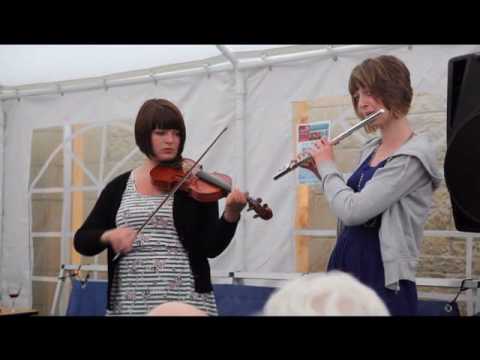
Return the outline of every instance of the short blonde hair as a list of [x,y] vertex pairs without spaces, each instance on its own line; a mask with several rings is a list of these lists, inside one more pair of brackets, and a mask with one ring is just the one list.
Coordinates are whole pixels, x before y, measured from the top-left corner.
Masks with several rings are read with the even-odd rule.
[[337,271],[325,273],[310,274],[289,282],[270,297],[264,308],[263,315],[286,316],[290,315],[297,316],[388,316],[389,313],[384,303],[374,291],[361,283],[349,274]]

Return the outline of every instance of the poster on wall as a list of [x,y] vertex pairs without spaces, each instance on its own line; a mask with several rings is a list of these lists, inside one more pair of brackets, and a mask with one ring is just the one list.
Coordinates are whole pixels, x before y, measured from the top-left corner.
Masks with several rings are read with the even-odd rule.
[[[318,140],[322,137],[326,137],[330,140],[330,135],[331,121],[319,121],[315,122],[299,124],[297,130],[297,153],[299,154],[304,152],[308,149],[312,147],[314,142]],[[299,167],[298,178],[298,183],[301,184],[314,185],[320,183],[319,179],[310,171],[306,169]]]

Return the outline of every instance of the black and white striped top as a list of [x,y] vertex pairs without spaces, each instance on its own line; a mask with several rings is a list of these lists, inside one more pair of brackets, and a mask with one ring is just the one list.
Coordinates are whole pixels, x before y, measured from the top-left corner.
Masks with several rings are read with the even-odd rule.
[[[111,290],[112,311],[107,311],[107,315],[144,315],[160,304],[171,301],[179,301],[195,306],[211,315],[217,315],[217,309],[213,292],[207,293],[196,293],[194,287],[194,281],[187,254],[179,240],[173,221],[173,196],[162,207],[144,228],[135,241],[131,252],[119,258],[113,278]],[[129,177],[116,218],[116,225],[138,229],[165,198],[166,194],[152,196],[138,193],[135,186],[133,170]]]

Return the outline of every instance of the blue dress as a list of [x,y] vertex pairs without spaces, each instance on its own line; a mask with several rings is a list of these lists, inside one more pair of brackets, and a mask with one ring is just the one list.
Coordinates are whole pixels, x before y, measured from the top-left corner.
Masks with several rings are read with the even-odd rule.
[[[397,291],[386,289],[385,284],[384,269],[381,256],[380,247],[379,232],[381,221],[381,214],[361,225],[351,226],[346,226],[338,238],[328,264],[327,270],[339,270],[351,274],[361,282],[374,290],[385,303],[391,315],[398,316],[411,316],[416,315],[418,302],[416,285],[413,281],[399,280],[400,289]],[[369,163],[371,156],[369,156],[347,181],[347,185],[356,192],[360,191],[371,178],[377,169],[385,165],[386,159],[373,168]]]

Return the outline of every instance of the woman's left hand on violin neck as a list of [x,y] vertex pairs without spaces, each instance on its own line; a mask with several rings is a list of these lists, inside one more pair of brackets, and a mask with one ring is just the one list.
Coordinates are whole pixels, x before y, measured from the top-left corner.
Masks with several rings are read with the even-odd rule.
[[239,220],[241,211],[243,210],[247,202],[248,192],[242,193],[237,187],[230,192],[226,198],[225,208],[223,216],[226,221],[231,222],[235,222]]

